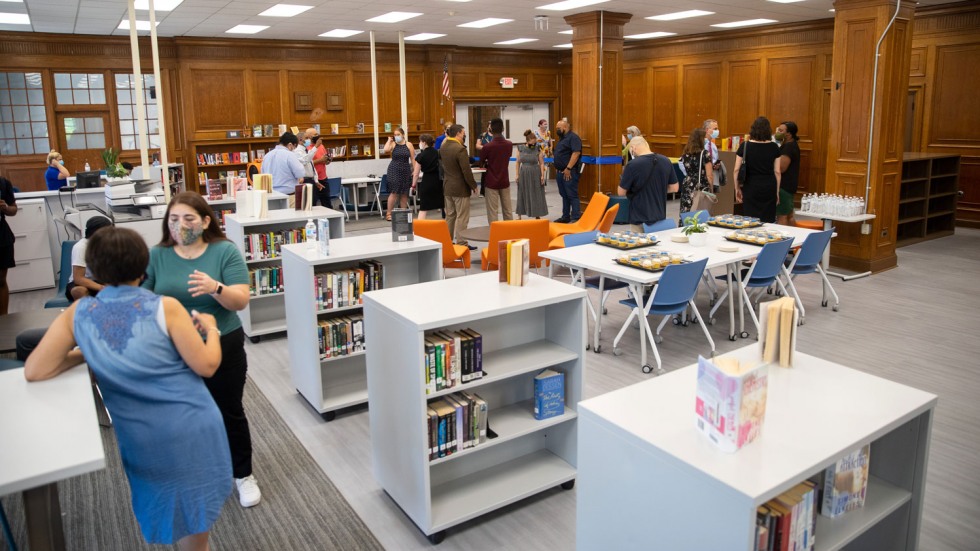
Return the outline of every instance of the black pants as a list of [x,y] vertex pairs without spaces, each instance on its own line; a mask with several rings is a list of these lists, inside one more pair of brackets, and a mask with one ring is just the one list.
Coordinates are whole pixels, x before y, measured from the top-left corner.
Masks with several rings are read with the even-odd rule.
[[242,401],[247,369],[247,360],[244,348],[244,333],[241,327],[229,333],[221,335],[222,361],[214,376],[204,379],[206,385],[221,412],[226,430],[230,448],[234,478],[243,478],[252,474],[252,446],[249,427]]
[[314,203],[328,208],[332,208],[330,198],[330,189],[327,180],[318,181],[323,186],[322,190],[317,189],[314,182]]

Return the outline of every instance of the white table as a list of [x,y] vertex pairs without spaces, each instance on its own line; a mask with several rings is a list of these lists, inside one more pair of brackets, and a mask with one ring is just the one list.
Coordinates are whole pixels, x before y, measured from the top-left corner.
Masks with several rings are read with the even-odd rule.
[[[921,517],[932,413],[937,404],[937,396],[797,351],[794,368],[769,367],[766,415],[761,435],[736,453],[724,453],[695,427],[696,364],[580,403],[577,499],[577,549],[649,549],[692,550],[751,550],[757,507],[822,470],[846,454],[870,442],[870,479],[865,506],[835,519],[818,516],[815,540],[820,549],[838,549],[860,536],[865,549],[916,549]],[[759,346],[754,344],[728,354],[740,358],[759,358]]]
[[105,458],[88,370],[82,364],[48,381],[29,383],[25,380],[23,368],[0,372],[0,496],[22,491],[26,510],[28,534],[31,549],[64,549],[65,545],[57,487],[57,481],[105,468]]
[[[823,230],[829,230],[833,229],[833,222],[852,223],[862,223],[876,218],[876,214],[864,214],[852,216],[842,216],[796,210],[793,215],[800,218],[819,219],[823,220]],[[829,267],[830,247],[828,246],[823,255],[822,266],[827,274],[840,278],[844,281],[866,277],[871,275],[871,271],[850,275],[846,275],[830,271]]]
[[[353,203],[355,215],[355,221],[359,220],[359,204],[358,200],[357,189],[362,188],[366,188],[369,184],[373,186],[374,194],[374,200],[373,204],[377,206],[379,214],[383,212],[381,207],[380,198],[380,193],[379,184],[382,178],[374,176],[366,176],[364,177],[355,177],[349,178],[345,177],[341,179],[341,186],[350,186],[353,199]],[[342,196],[341,200],[345,200]]]

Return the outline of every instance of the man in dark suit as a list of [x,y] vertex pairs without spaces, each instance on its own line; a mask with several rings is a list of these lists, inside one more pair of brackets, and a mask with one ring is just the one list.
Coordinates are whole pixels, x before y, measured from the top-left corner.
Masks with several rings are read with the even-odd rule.
[[470,246],[459,234],[468,227],[470,208],[470,196],[477,192],[478,188],[470,167],[469,156],[465,148],[465,131],[462,125],[455,124],[450,126],[446,133],[446,137],[439,150],[440,160],[444,176],[443,191],[444,189],[446,218],[451,236],[455,243],[469,246],[472,251],[477,247]]

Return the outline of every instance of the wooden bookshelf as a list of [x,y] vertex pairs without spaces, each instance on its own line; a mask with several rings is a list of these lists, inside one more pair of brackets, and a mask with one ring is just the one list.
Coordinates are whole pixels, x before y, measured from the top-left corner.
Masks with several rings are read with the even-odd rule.
[[[442,247],[439,243],[418,237],[409,242],[392,242],[389,232],[331,240],[328,257],[302,244],[283,246],[283,269],[286,289],[285,306],[289,314],[287,318],[289,361],[294,386],[304,399],[328,421],[334,420],[337,410],[368,402],[368,393],[365,356],[363,352],[320,359],[317,335],[318,320],[359,313],[363,308],[358,305],[319,310],[315,299],[314,274],[354,267],[366,260],[376,260],[384,265],[383,289],[440,279]],[[374,341],[374,345],[385,346],[387,339],[383,337]],[[373,345],[366,339],[366,348]]]
[[898,208],[897,245],[902,246],[953,234],[955,229],[960,159],[958,155],[952,155],[933,153],[904,153],[903,158],[902,176]]
[[[533,274],[524,288],[499,284],[497,272],[493,272],[367,293],[364,298],[365,331],[368,342],[384,341],[386,346],[369,346],[366,355],[372,451],[375,476],[387,493],[434,544],[442,541],[446,529],[557,486],[570,490],[576,477],[578,404],[582,394],[585,347],[585,293],[580,289]],[[485,443],[430,461],[426,408],[432,398],[460,391],[476,391],[488,404],[488,426],[498,435]],[[426,395],[424,335],[430,330],[471,328],[482,335],[484,378]],[[565,414],[538,422],[533,415],[533,377],[543,368],[557,369],[565,374]]]

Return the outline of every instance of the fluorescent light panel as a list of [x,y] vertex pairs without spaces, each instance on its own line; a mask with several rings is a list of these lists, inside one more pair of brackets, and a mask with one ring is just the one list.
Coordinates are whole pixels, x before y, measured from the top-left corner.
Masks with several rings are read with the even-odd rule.
[[560,44],[553,46],[556,48],[564,48],[569,49],[573,48],[573,45],[571,43],[567,43],[565,44]]
[[536,7],[536,9],[558,11],[565,11],[606,2],[609,0],[563,0],[565,1],[545,5]]
[[747,20],[715,24],[711,25],[712,27],[725,28],[733,28],[766,24],[771,23],[776,23],[776,20],[766,19],[754,19],[750,20]]
[[386,23],[394,23],[402,21],[423,15],[422,13],[408,12],[393,11],[367,20],[367,22]]
[[0,0],[0,2],[21,3],[22,3],[23,0]]
[[458,27],[471,28],[485,28],[506,23],[512,22],[514,19],[490,18],[487,18],[478,20],[458,25]]
[[561,31],[557,34],[569,35],[571,35],[573,34],[573,30],[571,29],[567,30]]
[[539,39],[531,38],[518,38],[510,40],[497,42],[493,43],[496,45],[513,45],[531,42],[537,41]]
[[776,3],[788,4],[790,3],[801,2],[805,0],[768,0],[768,1]]
[[269,26],[261,25],[250,25],[242,24],[234,27],[224,32],[234,34],[255,34],[260,32],[270,27]]
[[278,17],[292,17],[314,8],[313,6],[286,4],[277,4],[260,13],[259,16]]
[[339,29],[333,29],[333,30],[323,33],[319,35],[320,37],[335,38],[345,38],[359,34],[363,33],[364,31],[357,30]]
[[0,13],[0,24],[26,25],[30,25],[30,19],[28,14]]
[[420,33],[405,37],[405,41],[424,41],[442,37],[446,36],[445,34],[433,33]]
[[[136,27],[137,31],[150,31],[150,22],[143,20],[136,20]],[[130,23],[128,17],[122,20],[119,25],[117,29],[124,30],[130,30]],[[159,26],[159,22],[156,22],[157,26]]]
[[663,32],[659,31],[657,32],[652,32],[640,34],[630,35],[625,36],[624,38],[631,39],[646,39],[657,38],[676,35],[676,33],[670,32]]
[[646,19],[660,21],[670,21],[715,14],[714,12],[699,10],[689,10],[685,11],[654,16],[646,17]]
[[[154,11],[171,11],[181,4],[183,0],[154,0]],[[136,10],[149,10],[149,4],[148,0],[135,0],[134,5]]]

